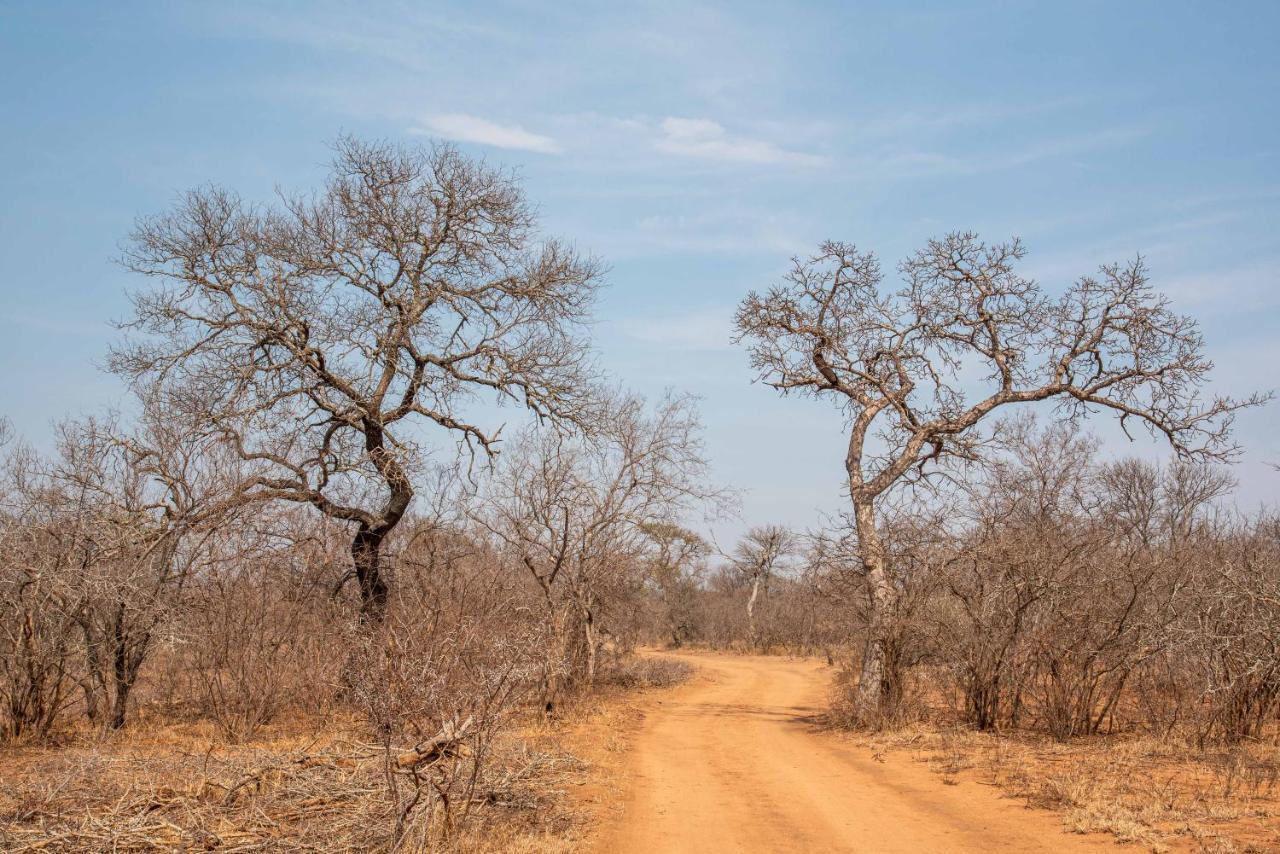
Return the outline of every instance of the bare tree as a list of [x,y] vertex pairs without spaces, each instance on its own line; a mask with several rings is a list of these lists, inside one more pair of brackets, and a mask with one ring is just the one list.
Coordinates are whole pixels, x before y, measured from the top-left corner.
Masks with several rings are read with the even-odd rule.
[[720,498],[720,493],[706,484],[698,415],[691,398],[668,396],[649,413],[642,398],[631,395],[614,395],[590,435],[573,442],[542,431],[527,434],[490,485],[477,517],[515,562],[526,569],[542,594],[549,631],[543,705],[551,712],[566,671],[570,680],[581,677],[589,686],[595,675],[600,611],[611,603],[601,594],[631,568],[641,572],[654,523],[671,522],[692,505]]
[[25,443],[15,442],[8,421],[0,417],[0,741],[30,736],[47,737],[67,706],[74,673],[74,625],[65,608],[66,585],[48,536],[53,516],[46,504],[39,500],[40,459]]
[[756,605],[762,591],[767,592],[769,585],[795,546],[794,536],[787,528],[775,524],[751,529],[737,545],[731,557],[732,567],[750,590],[746,605],[749,643],[753,646],[759,646],[762,640],[756,621]]
[[384,540],[406,514],[414,495],[413,472],[422,454],[415,426],[434,423],[472,450],[491,452],[500,432],[468,422],[461,410],[463,401],[480,393],[515,402],[556,423],[581,422],[587,398],[588,352],[579,333],[595,294],[600,265],[555,241],[537,242],[534,213],[512,176],[465,157],[452,147],[405,148],[341,138],[327,184],[316,196],[282,196],[275,207],[254,206],[228,190],[210,187],[189,192],[170,214],[140,221],[125,256],[125,266],[162,284],[134,296],[135,315],[129,326],[144,334],[112,352],[112,369],[135,381],[160,382],[168,406],[228,442],[249,465],[241,487],[242,499],[298,501],[355,527],[351,555],[366,618],[380,620],[389,589],[381,561]]
[[63,604],[82,632],[86,665],[82,683],[88,717],[111,728],[124,727],[130,695],[150,651],[155,632],[176,604],[175,599],[201,558],[207,539],[218,526],[233,521],[230,513],[237,505],[227,488],[235,469],[219,466],[219,454],[209,452],[214,440],[200,438],[148,408],[133,431],[127,433],[113,416],[62,423],[58,428],[57,455],[48,463],[38,498],[54,515],[46,535],[69,575]]
[[1228,433],[1236,410],[1265,402],[1263,395],[1241,400],[1199,394],[1211,368],[1195,321],[1172,311],[1166,299],[1152,291],[1143,261],[1101,267],[1098,277],[1083,277],[1056,300],[1014,270],[1025,251],[1019,241],[987,246],[972,233],[958,233],[933,241],[899,265],[905,286],[886,292],[877,258],[846,243],[828,242],[809,260],[796,259],[784,282],[763,294],[751,292],[738,307],[735,339],[746,346],[759,379],[785,393],[797,392],[836,399],[847,413],[850,428],[845,466],[861,558],[871,595],[871,627],[862,662],[858,705],[871,720],[897,692],[886,663],[888,625],[899,591],[878,526],[877,503],[893,486],[928,475],[930,463],[973,457],[982,444],[981,421],[1006,406],[1051,400],[1068,420],[1100,408],[1117,413],[1124,428],[1137,421],[1188,457],[1223,458],[1235,452]]
[[698,534],[680,525],[669,522],[657,521],[642,525],[642,530],[651,542],[651,551],[647,563],[647,576],[661,602],[671,646],[679,649],[695,632],[697,597],[700,577],[711,549],[710,545]]

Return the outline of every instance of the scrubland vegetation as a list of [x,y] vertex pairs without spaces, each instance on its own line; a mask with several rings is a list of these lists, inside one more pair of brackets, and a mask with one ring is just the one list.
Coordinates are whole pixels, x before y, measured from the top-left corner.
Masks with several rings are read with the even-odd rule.
[[[926,747],[948,777],[981,771],[1037,803],[1067,810],[1077,830],[1107,830],[1157,848],[1178,835],[1225,847],[1241,817],[1268,819],[1280,764],[1280,518],[1238,512],[1231,503],[1232,413],[1267,401],[1201,397],[1209,368],[1196,327],[1154,292],[1140,263],[1106,268],[1055,298],[1015,272],[1023,247],[956,234],[934,242],[902,265],[903,289],[886,288],[875,257],[832,242],[771,290],[743,300],[736,327],[761,380],[781,390],[835,399],[848,415],[848,516],[797,530],[763,524],[723,549],[696,532],[704,518],[733,512],[733,492],[711,481],[695,402],[675,392],[648,402],[599,375],[584,334],[602,265],[538,234],[531,209],[513,178],[444,146],[414,150],[342,139],[328,186],[265,209],[218,188],[190,192],[170,214],[139,222],[124,263],[149,280],[110,366],[137,393],[135,410],[62,423],[43,454],[6,432],[0,474],[0,840],[8,850],[427,850],[556,850],[578,838],[564,790],[586,772],[572,729],[625,692],[683,679],[679,664],[632,655],[639,644],[820,656],[841,669],[828,719],[881,747]],[[1164,438],[1174,452],[1165,462],[1103,458],[1081,419],[1107,410]],[[503,435],[492,403],[534,415]],[[1276,835],[1252,830],[1247,844],[1274,845]]]
[[[922,752],[949,780],[964,775],[995,782],[1035,804],[1065,811],[1071,830],[1108,831],[1157,851],[1186,842],[1196,850],[1271,850],[1278,842],[1275,814],[1280,752],[1276,739],[1278,697],[1273,647],[1280,617],[1280,523],[1272,516],[1241,517],[1220,504],[1233,485],[1222,469],[1186,463],[1099,462],[1088,439],[1064,427],[1043,430],[1023,421],[1009,426],[1008,455],[985,466],[923,522],[916,516],[889,530],[897,565],[909,565],[912,579],[893,627],[904,689],[892,721],[870,744]],[[852,673],[833,708],[838,720],[858,719]]]

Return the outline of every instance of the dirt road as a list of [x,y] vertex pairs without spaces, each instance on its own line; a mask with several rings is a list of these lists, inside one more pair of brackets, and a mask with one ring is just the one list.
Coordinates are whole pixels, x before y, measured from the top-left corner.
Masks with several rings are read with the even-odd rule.
[[1116,851],[1108,838],[1068,835],[1054,815],[1026,808],[989,787],[970,782],[948,785],[925,766],[898,755],[880,763],[867,751],[818,730],[811,720],[825,705],[831,671],[819,662],[693,653],[677,655],[700,668],[693,680],[651,706],[633,745],[622,807],[607,823],[596,850],[650,854],[741,852],[1031,852]]

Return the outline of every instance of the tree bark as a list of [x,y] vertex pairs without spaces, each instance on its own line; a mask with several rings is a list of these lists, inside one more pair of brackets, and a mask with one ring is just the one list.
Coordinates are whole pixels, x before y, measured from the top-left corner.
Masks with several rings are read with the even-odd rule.
[[361,522],[353,539],[351,550],[352,558],[361,597],[361,620],[374,625],[380,624],[385,616],[388,603],[389,587],[382,572],[381,561],[382,545],[390,529],[374,529]]
[[128,701],[147,653],[151,636],[150,629],[142,629],[135,632],[130,630],[126,621],[127,617],[126,606],[122,601],[116,612],[113,629],[113,664],[112,673],[113,689],[109,725],[113,729],[121,729],[126,725]]
[[899,692],[898,676],[892,653],[891,620],[897,604],[898,592],[889,576],[886,548],[877,531],[873,502],[854,496],[855,520],[861,558],[866,572],[870,603],[870,615],[867,640],[864,650],[859,684],[856,697],[858,711],[865,723],[877,723],[891,712],[893,703]]
[[592,604],[588,602],[585,607],[583,615],[584,625],[584,638],[586,646],[586,688],[591,689],[594,685],[596,670],[597,643]]
[[389,588],[381,563],[383,542],[405,515],[415,493],[407,473],[397,459],[386,451],[384,430],[380,425],[368,419],[363,426],[367,454],[389,489],[388,500],[374,522],[360,521],[352,543],[351,554],[361,597],[361,619],[368,624],[377,625],[384,620],[388,606]]
[[85,607],[77,618],[83,634],[87,666],[85,675],[80,679],[80,685],[84,694],[87,717],[92,724],[97,725],[101,723],[101,717],[107,696],[106,671],[102,643],[96,632],[91,611]]

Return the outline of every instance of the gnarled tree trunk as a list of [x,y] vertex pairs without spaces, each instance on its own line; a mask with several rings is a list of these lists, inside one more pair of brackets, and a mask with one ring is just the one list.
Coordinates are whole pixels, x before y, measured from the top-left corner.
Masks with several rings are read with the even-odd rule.
[[366,518],[360,520],[351,547],[353,565],[361,596],[361,619],[370,624],[380,624],[386,615],[389,593],[389,587],[382,565],[382,551],[385,540],[403,518],[415,493],[405,468],[385,449],[385,435],[381,426],[371,421],[366,421],[363,427],[367,454],[389,489],[389,497],[373,523]]
[[388,602],[389,588],[382,571],[381,558],[382,546],[389,528],[371,528],[364,523],[360,523],[351,546],[352,559],[361,597],[361,618],[368,623],[379,624],[385,616]]

